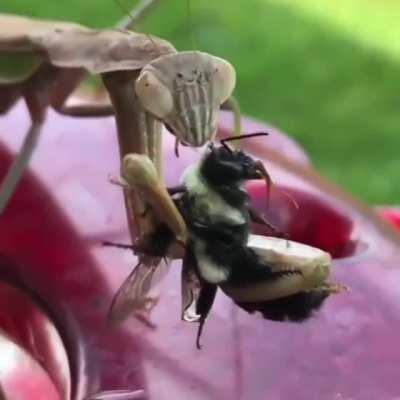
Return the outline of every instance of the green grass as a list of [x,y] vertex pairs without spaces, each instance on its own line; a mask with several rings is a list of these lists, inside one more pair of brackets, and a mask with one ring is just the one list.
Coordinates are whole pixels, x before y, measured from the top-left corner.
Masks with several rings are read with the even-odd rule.
[[[199,48],[230,60],[236,67],[238,74],[237,96],[245,113],[269,121],[294,136],[307,150],[320,171],[361,198],[372,203],[397,203],[400,198],[400,188],[397,184],[400,173],[400,26],[398,22],[400,14],[400,3],[392,1],[337,0],[329,3],[318,0],[249,0],[243,1],[221,0],[216,1],[192,0],[192,21],[187,19],[186,0],[165,0],[139,29],[169,39],[179,49],[192,49],[194,37]],[[106,27],[119,19],[123,13],[113,0],[56,2],[52,0],[3,0],[0,5],[0,12],[16,12],[36,16],[77,21],[95,27]]]

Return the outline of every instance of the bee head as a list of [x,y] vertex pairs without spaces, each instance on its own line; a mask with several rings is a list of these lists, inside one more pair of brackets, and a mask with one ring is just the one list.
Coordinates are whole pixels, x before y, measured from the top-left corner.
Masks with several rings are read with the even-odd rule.
[[201,164],[201,173],[210,183],[218,185],[234,185],[242,183],[243,181],[255,179],[262,179],[265,177],[264,168],[261,162],[254,159],[243,151],[233,150],[226,146],[215,147],[212,143],[209,147],[209,151],[204,158]]

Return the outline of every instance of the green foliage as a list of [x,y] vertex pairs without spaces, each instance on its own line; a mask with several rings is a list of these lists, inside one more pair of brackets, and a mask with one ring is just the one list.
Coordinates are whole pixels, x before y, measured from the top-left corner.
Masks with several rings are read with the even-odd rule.
[[[179,49],[193,48],[193,37],[199,48],[230,60],[236,67],[238,74],[238,85],[236,93],[244,113],[270,122],[294,136],[307,150],[320,171],[365,200],[375,203],[396,203],[400,197],[400,188],[397,184],[400,167],[399,151],[400,147],[400,71],[397,55],[391,56],[391,47],[384,42],[381,49],[374,33],[394,29],[395,24],[385,25],[384,18],[374,20],[373,7],[393,7],[393,15],[400,10],[396,2],[386,2],[381,6],[373,1],[368,3],[363,10],[371,29],[365,29],[359,21],[356,7],[346,8],[345,19],[342,11],[336,22],[333,9],[328,14],[316,0],[297,0],[275,1],[271,0],[219,1],[192,0],[192,19],[188,19],[186,0],[162,0],[161,4],[139,29],[168,39]],[[0,5],[0,12],[15,12],[47,18],[71,20],[95,27],[107,27],[119,19],[124,13],[113,0],[55,2],[51,0],[5,0]],[[124,8],[130,8],[128,1],[123,0]],[[381,37],[391,37],[387,33]]]
[[23,81],[31,75],[33,74],[40,64],[40,59],[37,55],[29,54],[5,52],[0,54],[0,83],[15,83]]

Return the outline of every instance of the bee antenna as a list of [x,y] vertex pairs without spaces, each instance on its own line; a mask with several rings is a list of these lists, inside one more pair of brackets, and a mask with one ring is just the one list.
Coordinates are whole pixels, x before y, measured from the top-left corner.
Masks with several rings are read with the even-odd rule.
[[[270,134],[267,132],[254,132],[256,133],[252,133],[235,136],[226,138],[220,140],[221,145],[227,148],[229,147],[225,143],[227,142],[238,140],[241,140],[254,137],[264,136],[268,136]],[[229,150],[233,151],[230,148],[229,149]]]
[[233,153],[234,150],[229,147],[225,142],[228,140],[226,139],[222,139],[221,141],[220,139],[220,143],[229,153]]

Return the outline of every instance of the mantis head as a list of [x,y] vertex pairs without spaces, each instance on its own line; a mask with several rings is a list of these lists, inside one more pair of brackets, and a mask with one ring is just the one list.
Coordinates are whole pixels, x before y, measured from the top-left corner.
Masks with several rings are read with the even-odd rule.
[[228,99],[232,93],[236,82],[236,74],[232,65],[223,59],[204,53],[196,51],[189,51],[160,57],[147,65],[143,68],[135,84],[135,91],[144,109],[164,123],[180,142],[195,147],[201,146],[214,138],[217,128],[217,115],[220,105]]

